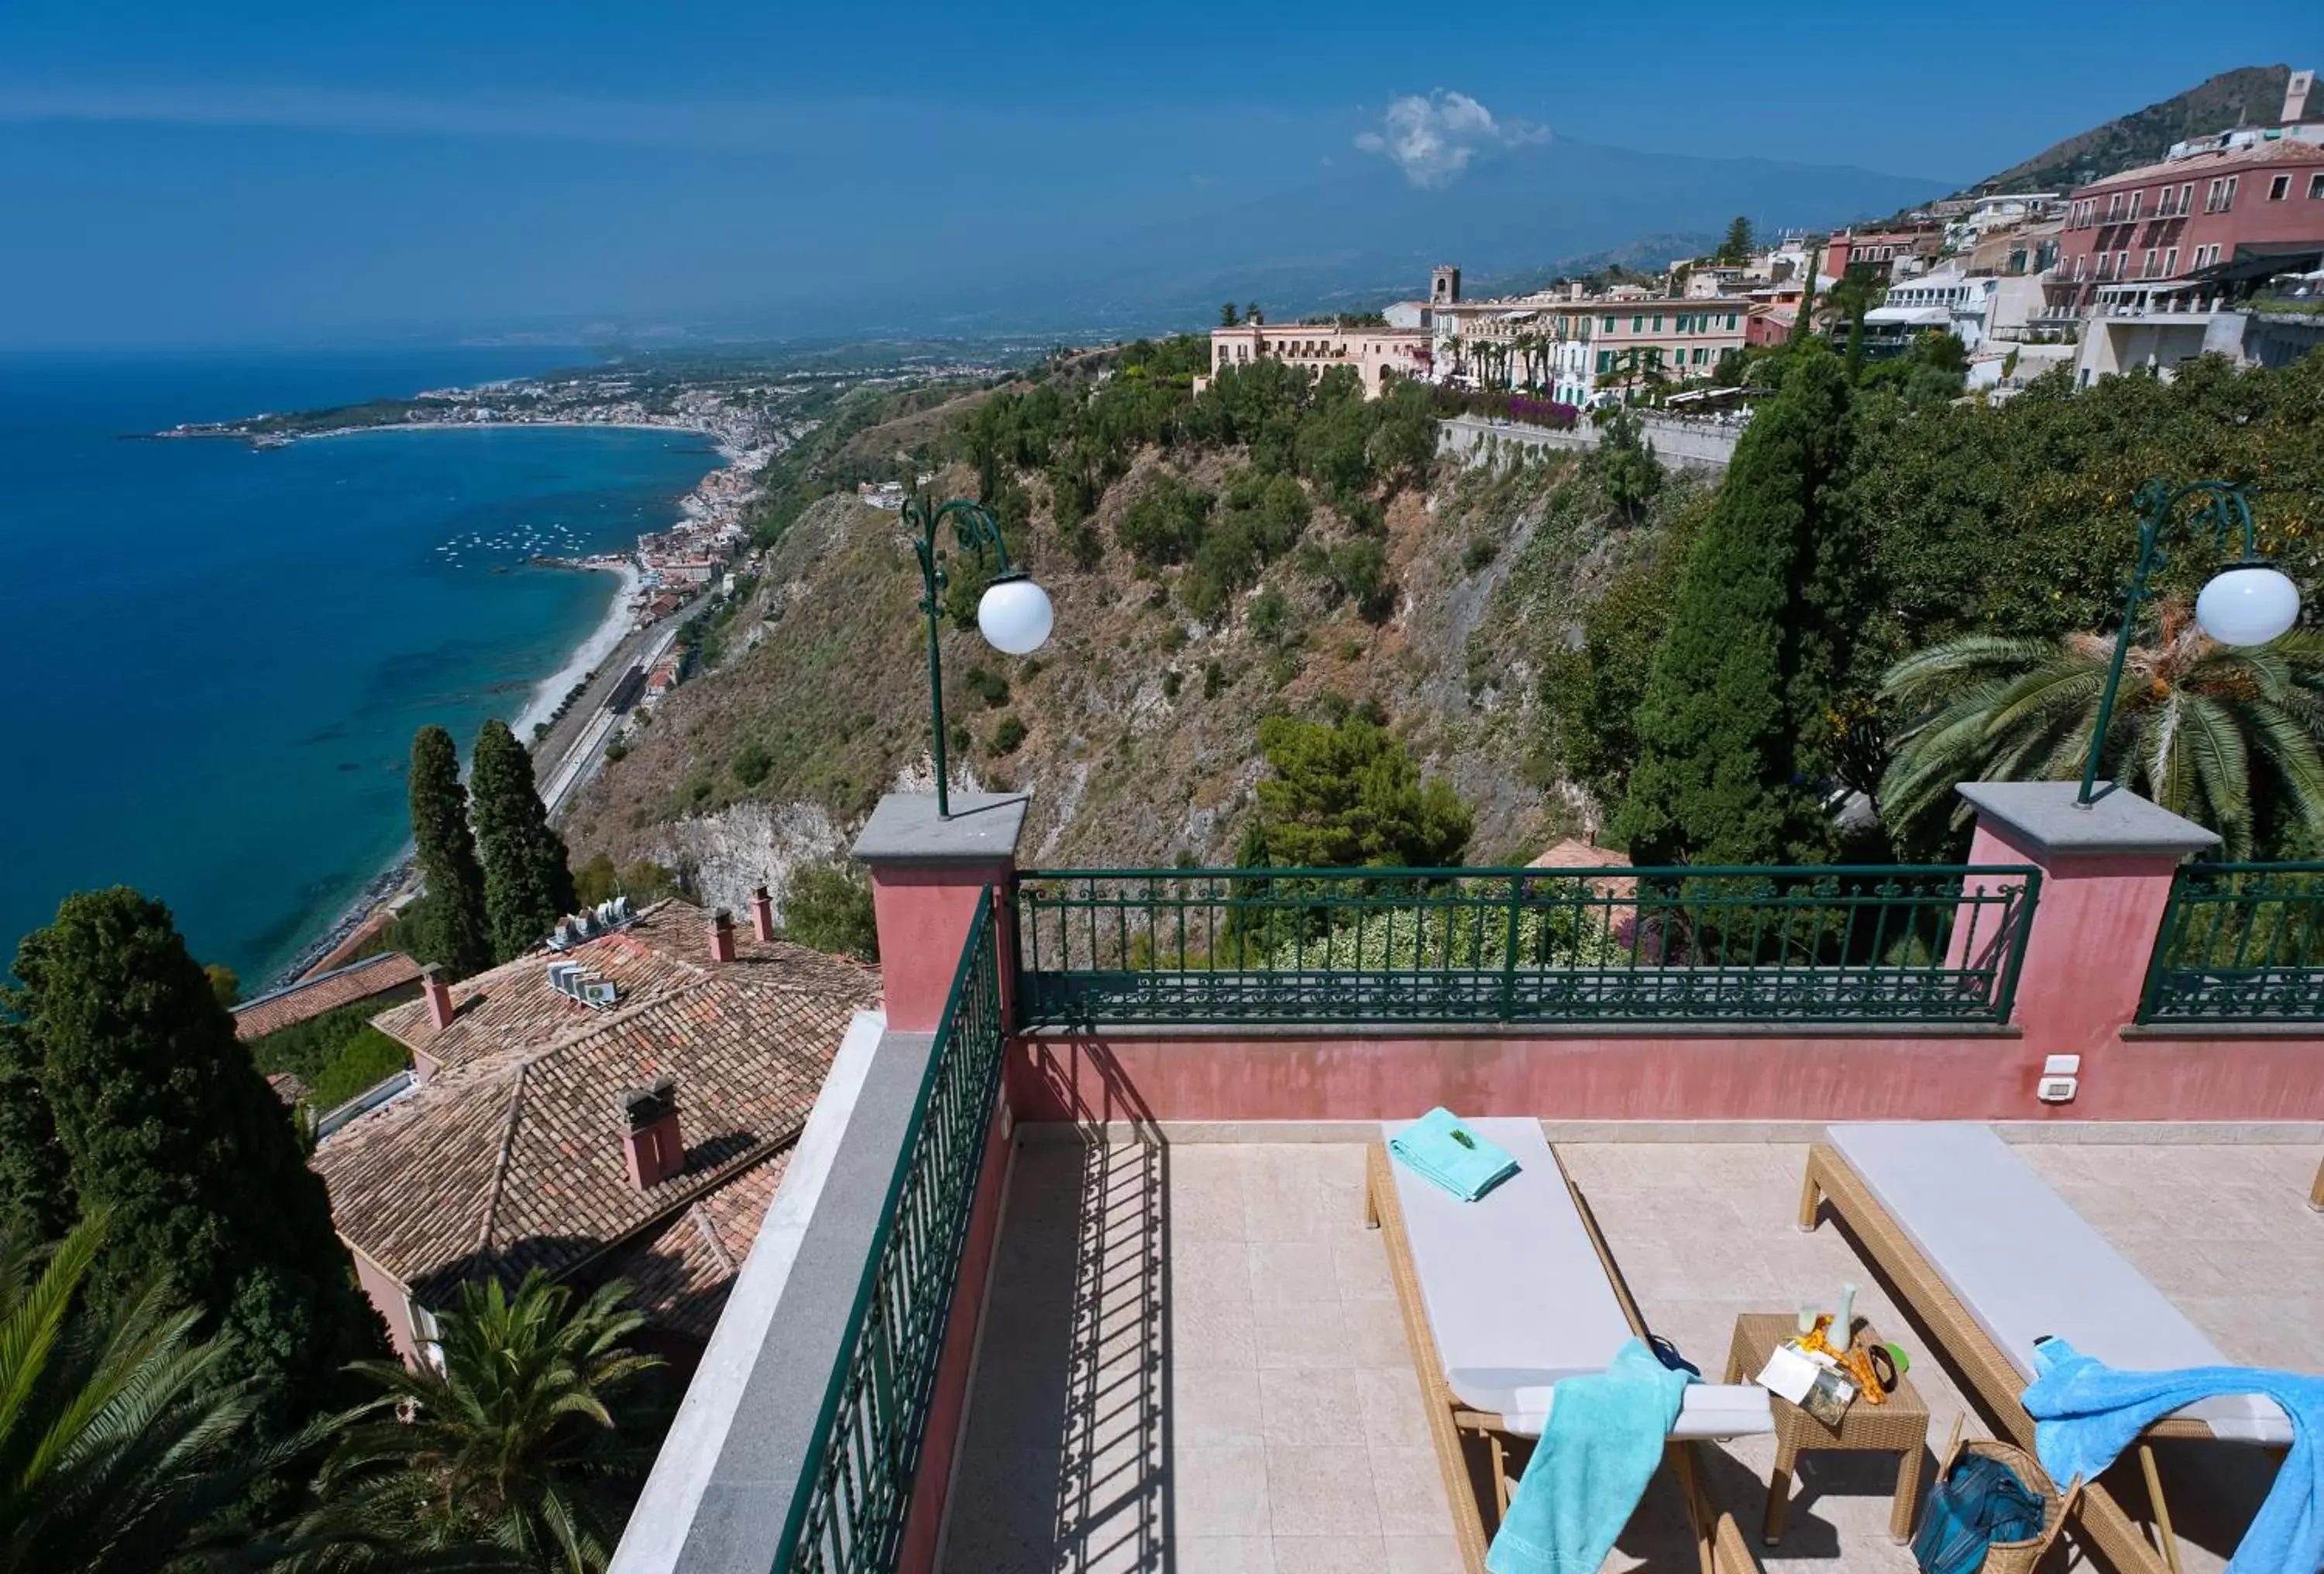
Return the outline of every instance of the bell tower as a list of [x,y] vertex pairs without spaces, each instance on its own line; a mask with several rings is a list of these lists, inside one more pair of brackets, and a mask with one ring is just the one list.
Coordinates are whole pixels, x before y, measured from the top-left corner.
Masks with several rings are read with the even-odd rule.
[[1461,269],[1452,265],[1438,265],[1432,270],[1429,302],[1434,306],[1458,303],[1461,298]]

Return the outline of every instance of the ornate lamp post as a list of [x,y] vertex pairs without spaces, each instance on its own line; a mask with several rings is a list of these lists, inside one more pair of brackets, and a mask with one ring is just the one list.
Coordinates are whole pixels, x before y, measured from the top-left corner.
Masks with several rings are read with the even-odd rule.
[[937,538],[943,524],[951,521],[960,548],[983,559],[989,555],[999,572],[980,600],[977,622],[985,640],[998,650],[1010,655],[1028,655],[1046,643],[1053,628],[1054,612],[1047,594],[1022,571],[1010,566],[1001,531],[990,511],[977,502],[957,498],[939,504],[918,496],[907,498],[900,511],[923,574],[933,731],[933,751],[939,818],[949,818],[946,754],[938,635],[942,593],[947,582]]
[[2300,613],[2300,594],[2292,582],[2258,555],[2255,526],[2247,501],[2239,487],[2216,481],[2198,481],[2173,489],[2156,478],[2142,486],[2132,501],[2141,513],[2140,552],[2127,593],[2122,626],[2105,685],[2076,804],[2089,809],[2099,796],[2095,784],[2137,612],[2153,570],[2168,563],[2158,544],[2181,502],[2193,495],[2202,501],[2188,527],[2200,541],[2207,532],[2215,554],[2226,552],[2236,530],[2241,530],[2243,555],[2237,565],[2212,577],[2199,594],[2195,617],[2204,634],[2222,644],[2243,647],[2263,645],[2289,631]]

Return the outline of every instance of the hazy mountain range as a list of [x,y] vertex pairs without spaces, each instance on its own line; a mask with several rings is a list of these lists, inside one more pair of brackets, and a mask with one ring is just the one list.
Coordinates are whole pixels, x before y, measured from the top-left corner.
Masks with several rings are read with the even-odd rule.
[[[814,309],[820,328],[974,334],[1032,331],[1098,336],[1203,326],[1223,301],[1259,301],[1277,318],[1335,308],[1368,308],[1425,292],[1431,265],[1452,262],[1480,285],[1574,263],[1618,260],[1652,267],[1699,249],[1740,212],[1760,231],[1843,224],[1943,195],[1948,183],[1838,165],[1653,153],[1541,133],[1540,140],[1480,153],[1453,178],[1420,185],[1386,158],[1338,163],[1308,186],[1139,229],[1046,247],[1038,260],[988,258],[958,263],[921,289],[850,299],[844,290],[818,299]],[[720,324],[724,331],[797,332],[779,307]]]
[[2219,74],[2183,93],[2080,133],[1973,187],[1840,164],[1650,152],[1508,125],[1448,162],[1351,154],[1302,187],[1190,211],[1133,231],[1093,234],[1026,253],[947,257],[941,272],[909,288],[852,290],[842,281],[807,303],[769,302],[738,308],[687,329],[711,339],[812,334],[1040,335],[1068,341],[1204,326],[1224,301],[1259,302],[1277,319],[1328,310],[1368,308],[1422,293],[1434,263],[1462,265],[1471,295],[1539,285],[1558,275],[1616,262],[1650,269],[1709,248],[1738,212],[1761,234],[1877,221],[1960,190],[2059,189],[2160,157],[2172,141],[2276,115],[2289,68],[2254,66]]

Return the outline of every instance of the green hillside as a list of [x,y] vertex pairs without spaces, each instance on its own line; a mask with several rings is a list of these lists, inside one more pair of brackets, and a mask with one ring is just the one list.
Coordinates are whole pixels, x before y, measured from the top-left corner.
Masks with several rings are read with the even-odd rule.
[[2239,68],[2216,75],[2190,89],[2064,140],[1978,184],[1978,192],[2062,191],[2118,171],[2161,160],[2174,143],[2245,124],[2273,122],[2281,108],[2291,67],[2277,65]]

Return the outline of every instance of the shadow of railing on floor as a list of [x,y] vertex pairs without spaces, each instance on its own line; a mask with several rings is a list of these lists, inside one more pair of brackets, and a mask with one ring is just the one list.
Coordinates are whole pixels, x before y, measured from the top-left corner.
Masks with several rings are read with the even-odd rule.
[[1070,1110],[1079,1160],[1071,1268],[1073,1322],[1065,1376],[1050,1570],[1056,1574],[1091,1574],[1102,1568],[1168,1573],[1175,1569],[1170,1387],[1168,1153],[1153,1116],[1105,1050],[1066,1045],[1062,1052],[1086,1059],[1090,1079],[1041,1072]]

